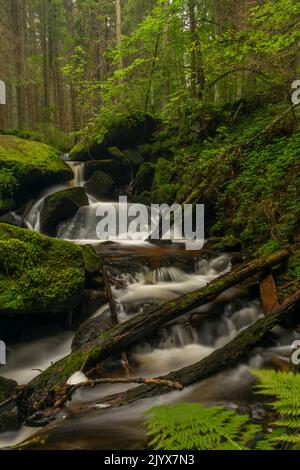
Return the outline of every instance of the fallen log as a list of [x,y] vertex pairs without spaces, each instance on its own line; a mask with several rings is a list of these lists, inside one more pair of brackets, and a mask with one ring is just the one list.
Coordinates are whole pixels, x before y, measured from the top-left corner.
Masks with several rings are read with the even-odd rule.
[[275,281],[272,273],[268,273],[260,282],[260,291],[262,307],[265,314],[267,314],[273,310],[274,308],[279,306],[277,291]]
[[223,292],[262,271],[267,270],[283,262],[290,254],[286,251],[281,251],[274,254],[252,261],[241,267],[216,279],[204,287],[163,304],[160,308],[150,314],[140,314],[123,323],[116,326],[88,345],[81,350],[72,353],[51,366],[27,385],[31,391],[27,410],[31,415],[33,411],[53,406],[55,402],[55,393],[64,386],[71,375],[79,370],[89,370],[111,355],[125,351],[129,346],[171,321],[195,308],[212,301]]
[[[158,378],[158,380],[179,383],[185,387],[206,379],[234,366],[244,358],[246,357],[248,352],[252,350],[254,346],[258,344],[272,328],[286,320],[291,318],[296,308],[300,306],[300,289],[294,295],[289,298],[281,305],[270,312],[264,318],[260,319],[238,334],[234,339],[199,362]],[[130,404],[138,400],[149,398],[170,392],[170,388],[162,384],[156,386],[149,384],[139,386],[121,393],[102,398],[100,402],[95,402],[91,404],[78,407],[77,410],[83,410],[104,404],[113,407],[117,407]]]

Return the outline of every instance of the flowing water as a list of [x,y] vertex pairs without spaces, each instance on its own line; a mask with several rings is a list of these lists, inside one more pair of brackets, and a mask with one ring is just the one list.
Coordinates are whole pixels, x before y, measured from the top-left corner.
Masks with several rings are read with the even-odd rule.
[[[292,341],[297,338],[296,333],[277,328],[271,344],[267,347],[254,350],[248,361],[230,370],[187,388],[182,392],[172,392],[164,396],[142,401],[119,409],[105,409],[101,404],[102,397],[130,388],[130,385],[106,385],[77,391],[68,407],[68,419],[52,426],[47,432],[48,439],[43,448],[58,449],[140,449],[145,447],[145,435],[141,426],[144,412],[154,405],[182,401],[208,403],[225,403],[235,407],[240,403],[251,403],[251,387],[253,380],[248,368],[268,365],[283,368],[288,364]],[[137,343],[130,352],[131,377],[156,377],[197,362],[233,339],[237,334],[262,316],[260,301],[248,298],[239,288],[232,288],[211,303],[188,313],[181,318],[161,328],[156,334]],[[151,263],[145,264],[140,260],[135,270],[112,266],[113,275],[120,283],[112,291],[118,317],[122,322],[141,312],[149,311],[167,301],[204,286],[232,268],[231,255],[217,255],[208,257],[194,255],[194,262],[180,268],[174,265],[151,267]],[[57,336],[10,346],[8,365],[1,368],[1,376],[14,379],[24,385],[55,361],[69,353],[74,332],[66,331]],[[93,242],[101,253],[101,242],[95,236],[97,206],[107,204],[100,201],[80,209],[73,219],[65,222],[59,227],[58,236],[79,243]],[[29,228],[39,231],[39,216],[45,197],[65,187],[59,186],[45,191],[34,205],[26,220]],[[24,427],[19,432],[0,434],[0,447],[12,445],[22,441],[38,430]],[[136,239],[133,232],[127,235],[134,248],[134,254],[139,254],[140,247],[144,246],[143,256],[148,252],[151,260],[152,246],[146,242],[148,227]],[[84,185],[82,164],[70,164],[75,174],[74,184],[80,186]],[[85,413],[76,413],[77,405],[86,402],[97,403]],[[101,317],[110,308],[106,305],[92,314],[93,318]],[[113,253],[115,258],[122,255],[116,242]],[[160,254],[168,251],[160,247]],[[121,241],[116,237],[115,242]]]

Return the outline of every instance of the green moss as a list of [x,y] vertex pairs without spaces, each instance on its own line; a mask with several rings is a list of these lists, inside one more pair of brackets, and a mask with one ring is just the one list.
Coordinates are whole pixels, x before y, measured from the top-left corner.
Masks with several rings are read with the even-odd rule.
[[83,245],[82,248],[85,265],[85,269],[87,273],[92,274],[99,273],[102,269],[104,263],[102,258],[96,253],[94,248],[90,245]]
[[53,148],[47,145],[32,141],[26,141],[14,136],[6,135],[0,135],[0,214],[15,208],[18,203],[26,202],[32,195],[32,191],[35,185],[41,186],[47,184],[52,184],[61,181],[66,181],[71,180],[73,176],[71,171],[66,164],[62,161],[58,152]]
[[83,133],[81,141],[70,151],[70,160],[83,161],[87,161],[91,159],[100,159],[107,156],[108,150],[113,147],[116,147],[122,151],[126,149],[135,149],[138,145],[147,141],[152,135],[156,125],[155,119],[150,114],[138,112],[130,114],[119,114],[107,117],[102,116],[100,121],[95,123],[92,130],[88,129]]
[[14,391],[18,384],[14,380],[10,380],[2,377],[0,377],[0,403],[2,402],[13,395]]
[[134,181],[135,187],[136,189],[139,194],[143,193],[143,192],[151,190],[152,187],[155,170],[155,165],[151,163],[147,162],[141,165],[136,175],[135,182]]
[[60,312],[73,307],[79,302],[85,280],[85,264],[82,250],[79,246],[60,240],[51,239],[36,233],[3,224],[0,224],[0,314],[21,314],[37,312]]
[[152,189],[154,190],[159,189],[164,185],[168,184],[171,182],[173,174],[173,170],[171,162],[163,158],[160,158],[157,163],[155,172],[154,177]]

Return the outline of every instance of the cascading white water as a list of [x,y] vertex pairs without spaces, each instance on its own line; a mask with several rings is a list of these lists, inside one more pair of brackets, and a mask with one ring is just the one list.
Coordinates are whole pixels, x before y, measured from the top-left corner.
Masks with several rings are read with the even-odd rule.
[[66,184],[62,185],[58,185],[47,189],[47,190],[43,191],[38,200],[34,203],[25,220],[25,223],[28,228],[37,232],[40,232],[40,217],[44,202],[47,197],[58,192],[69,188],[70,187]]
[[74,173],[74,185],[77,187],[83,187],[86,181],[85,182],[84,173],[84,163],[80,162],[72,162],[67,160],[66,162]]
[[[120,227],[119,222],[119,212],[129,210],[132,205],[124,203],[106,202],[97,202],[85,207],[80,208],[73,218],[61,224],[58,231],[58,237],[67,240],[71,240],[81,242],[87,242],[92,243],[104,241],[108,241],[123,242],[127,243],[132,242],[142,242],[146,240],[151,232],[151,222],[147,225],[139,227],[137,232],[136,226],[132,222],[137,218],[133,216],[128,216],[127,221],[127,226],[125,229]],[[112,206],[115,210],[116,220],[116,232],[108,234],[107,239],[103,240],[99,239],[97,233],[97,226],[101,220],[105,219]],[[103,216],[99,215],[99,213],[104,214]]]

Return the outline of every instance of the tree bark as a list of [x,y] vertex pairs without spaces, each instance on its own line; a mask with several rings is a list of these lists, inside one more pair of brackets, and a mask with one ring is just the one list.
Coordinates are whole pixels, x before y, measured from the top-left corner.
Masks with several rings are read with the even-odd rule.
[[[241,332],[230,342],[199,362],[158,378],[160,380],[173,382],[181,384],[185,387],[208,378],[236,365],[239,361],[246,357],[247,353],[252,350],[255,345],[259,343],[270,330],[277,325],[290,318],[300,303],[300,289],[294,295],[289,298],[280,306],[268,313],[268,315],[257,321]],[[118,394],[102,398],[98,404],[108,404],[114,407],[130,404],[138,400],[147,398],[163,394],[170,392],[170,388],[163,385],[154,385],[146,384]],[[88,405],[94,407],[95,403]],[[86,408],[85,404],[82,408]]]

